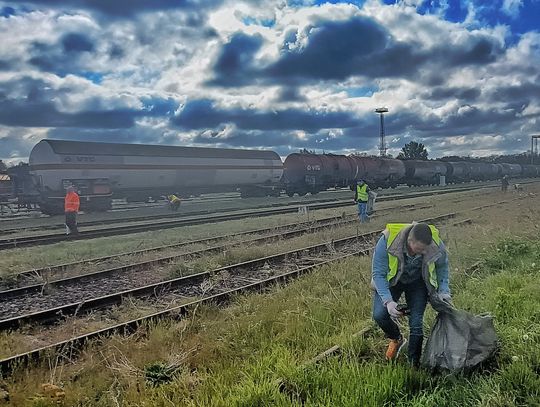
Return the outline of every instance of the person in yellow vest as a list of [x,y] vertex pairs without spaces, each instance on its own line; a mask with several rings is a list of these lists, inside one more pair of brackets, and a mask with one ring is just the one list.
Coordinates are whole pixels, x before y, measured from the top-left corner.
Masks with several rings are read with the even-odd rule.
[[173,194],[167,197],[168,199],[170,208],[174,211],[178,211],[179,208],[181,203],[181,199],[177,196]]
[[424,223],[415,223],[411,224],[387,224],[386,228],[377,243],[373,254],[372,269],[372,286],[374,290],[373,307],[373,318],[390,341],[386,353],[386,359],[395,360],[407,341],[404,337],[395,321],[405,314],[397,304],[404,293],[409,317],[409,329],[408,360],[414,366],[419,366],[423,340],[423,317],[429,297],[437,295],[443,301],[451,302],[449,283],[449,272],[447,252],[436,227]]
[[369,222],[369,217],[367,213],[367,206],[369,197],[368,193],[370,190],[368,185],[362,180],[358,180],[356,186],[354,199],[358,206],[358,215],[361,222],[364,223]]

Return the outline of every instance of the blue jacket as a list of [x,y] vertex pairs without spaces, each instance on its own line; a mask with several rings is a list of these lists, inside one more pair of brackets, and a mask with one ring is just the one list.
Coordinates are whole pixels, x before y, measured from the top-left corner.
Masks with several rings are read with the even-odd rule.
[[[387,250],[387,241],[385,236],[383,235],[376,244],[373,256],[372,265],[372,280],[375,289],[385,304],[388,302],[393,301],[390,291],[390,285],[387,278],[389,270],[389,266]],[[440,293],[450,293],[449,284],[449,279],[448,256],[443,242],[441,241],[439,246],[441,250],[442,254],[435,262],[435,268],[439,285],[437,291]]]

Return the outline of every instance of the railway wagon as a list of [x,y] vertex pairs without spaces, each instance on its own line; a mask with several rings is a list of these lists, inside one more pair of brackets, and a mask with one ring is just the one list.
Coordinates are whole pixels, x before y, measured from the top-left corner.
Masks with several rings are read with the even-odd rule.
[[470,181],[470,166],[468,162],[444,162],[447,168],[446,181],[449,183],[461,183]]
[[521,175],[524,177],[539,177],[540,175],[540,165],[534,165],[528,164],[526,165],[522,165],[522,171]]
[[404,160],[406,173],[404,182],[410,186],[415,185],[438,185],[440,181],[440,176],[446,176],[447,172],[447,167],[444,162],[437,161]]
[[284,190],[287,195],[292,196],[296,193],[301,196],[311,193],[314,194],[332,187],[344,187],[348,186],[352,183],[353,171],[352,162],[344,155],[323,154],[293,153],[286,157],[283,164],[284,168],[282,181]]
[[497,164],[484,163],[478,162],[469,162],[470,170],[470,177],[472,181],[479,181],[494,180],[499,178],[501,169]]
[[518,164],[513,164],[501,163],[503,164],[497,164],[501,167],[500,168],[499,176],[518,177],[521,176],[522,172],[522,166]]
[[287,195],[292,196],[296,193],[301,196],[310,193],[314,194],[332,187],[351,187],[357,180],[362,179],[369,183],[373,187],[395,187],[405,175],[405,166],[400,160],[381,158],[323,154],[293,153],[286,157],[284,164],[283,186]]
[[246,150],[188,147],[67,141],[46,139],[39,142],[32,150],[29,159],[30,171],[40,195],[40,207],[44,213],[54,213],[63,212],[63,200],[67,186],[73,184],[77,186],[81,196],[81,210],[105,210],[110,208],[112,197],[140,200],[172,193],[176,193],[182,196],[213,192],[223,192],[240,190],[244,196],[274,194],[279,193],[278,184],[283,172],[283,166],[279,155],[272,151]]
[[360,179],[362,179],[368,183],[371,187],[378,187],[385,188],[397,186],[405,176],[406,170],[403,161],[395,159],[386,158],[370,157],[351,156],[346,157],[353,162],[354,175],[353,180],[354,182]]

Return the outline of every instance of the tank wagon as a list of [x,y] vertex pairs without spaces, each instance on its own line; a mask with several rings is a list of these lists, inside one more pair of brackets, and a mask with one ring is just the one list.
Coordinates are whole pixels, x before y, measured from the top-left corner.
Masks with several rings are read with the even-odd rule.
[[351,187],[357,180],[362,179],[374,187],[393,187],[405,176],[405,167],[400,160],[328,154],[293,153],[287,156],[284,162],[283,187],[288,196],[292,196],[296,193],[301,196],[310,193],[314,194],[329,188]]
[[396,159],[369,157],[349,156],[348,158],[355,163],[354,183],[361,178],[373,187],[378,187],[385,188],[397,186],[405,176],[406,172],[406,168],[404,162]]
[[43,212],[49,214],[63,212],[63,200],[67,186],[76,185],[81,197],[81,210],[105,210],[110,208],[112,197],[124,198],[135,201],[172,193],[185,196],[211,192],[223,192],[240,190],[243,196],[279,194],[279,181],[283,172],[283,165],[278,154],[272,151],[246,150],[128,144],[121,144],[52,140],[39,141],[29,155],[30,172],[40,196],[39,203]]
[[447,166],[443,163],[445,162],[437,161],[404,160],[406,170],[405,181],[409,186],[418,185],[438,185],[440,181],[440,176],[446,176],[447,172]]
[[540,177],[540,165],[533,165],[530,164],[526,165],[522,165],[522,174],[520,174],[524,177]]
[[497,164],[465,161],[455,162],[409,160],[403,161],[395,159],[371,157],[350,156],[327,154],[292,153],[284,160],[283,188],[288,195],[314,193],[333,187],[343,187],[352,186],[358,179],[363,179],[372,187],[379,187],[383,188],[394,187],[398,184],[417,185],[436,185],[440,183],[441,176],[445,176],[448,183],[457,183],[477,181],[497,180],[506,173],[511,177],[527,176],[532,177],[540,176],[540,165],[524,166],[517,164]]
[[499,176],[503,176],[514,177],[518,177],[522,175],[522,166],[518,164],[508,164],[505,163],[501,164],[497,164],[500,168]]
[[446,181],[448,183],[461,183],[470,181],[470,168],[469,163],[465,162],[445,162],[446,168],[447,166]]

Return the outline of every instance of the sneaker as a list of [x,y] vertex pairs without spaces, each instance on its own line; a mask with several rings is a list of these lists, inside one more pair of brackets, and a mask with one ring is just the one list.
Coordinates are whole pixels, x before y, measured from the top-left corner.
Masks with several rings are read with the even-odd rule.
[[387,348],[386,355],[386,359],[390,361],[393,360],[397,359],[401,350],[407,342],[407,339],[402,336],[401,335],[400,339],[394,340],[390,340],[390,341]]

